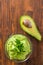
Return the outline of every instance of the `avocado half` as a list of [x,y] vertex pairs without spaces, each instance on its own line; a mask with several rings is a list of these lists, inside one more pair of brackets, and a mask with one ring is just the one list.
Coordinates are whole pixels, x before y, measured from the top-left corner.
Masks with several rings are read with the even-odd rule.
[[[34,37],[35,38],[40,41],[41,40],[41,36],[38,30],[34,21],[30,16],[24,16],[26,15],[20,17],[20,25],[22,29],[30,35]],[[26,22],[27,19],[29,21]],[[27,27],[26,25],[27,23],[28,25]],[[24,23],[25,20],[25,24]]]

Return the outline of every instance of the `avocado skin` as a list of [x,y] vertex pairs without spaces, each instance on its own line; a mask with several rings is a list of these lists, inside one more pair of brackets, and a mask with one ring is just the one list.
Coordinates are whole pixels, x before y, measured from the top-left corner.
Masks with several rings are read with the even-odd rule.
[[[20,19],[20,25],[23,30],[27,33],[35,38],[40,41],[41,41],[41,34],[40,34],[36,25],[34,21],[31,17],[27,15],[28,16],[25,15],[23,16],[21,16]],[[23,20],[24,20],[27,19],[31,22],[32,26],[32,28],[29,28],[24,25],[23,24]]]

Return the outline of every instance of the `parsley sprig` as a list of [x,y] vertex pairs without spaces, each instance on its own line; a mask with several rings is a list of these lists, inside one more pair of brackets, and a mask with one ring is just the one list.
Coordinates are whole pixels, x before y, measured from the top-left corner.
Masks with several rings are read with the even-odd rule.
[[23,43],[22,44],[20,40],[16,39],[15,43],[16,41],[16,46],[19,50],[20,52],[24,52],[23,49],[24,48]]

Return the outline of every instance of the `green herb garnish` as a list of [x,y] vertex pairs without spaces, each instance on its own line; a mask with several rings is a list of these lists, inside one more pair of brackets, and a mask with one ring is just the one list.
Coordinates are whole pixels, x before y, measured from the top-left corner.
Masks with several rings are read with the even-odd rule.
[[24,48],[23,43],[19,42],[21,41],[17,39],[16,40],[15,42],[18,44],[16,45],[20,52],[24,52],[23,49]]

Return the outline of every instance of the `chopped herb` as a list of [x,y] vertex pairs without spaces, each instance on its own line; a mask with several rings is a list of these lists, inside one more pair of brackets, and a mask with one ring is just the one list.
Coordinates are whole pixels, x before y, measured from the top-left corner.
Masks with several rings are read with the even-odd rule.
[[20,44],[20,40],[16,39],[16,43],[19,44]]
[[20,52],[24,52],[23,49],[24,45],[23,47],[23,43],[19,42],[21,41],[17,39],[16,40],[15,42],[18,44],[16,45]]

